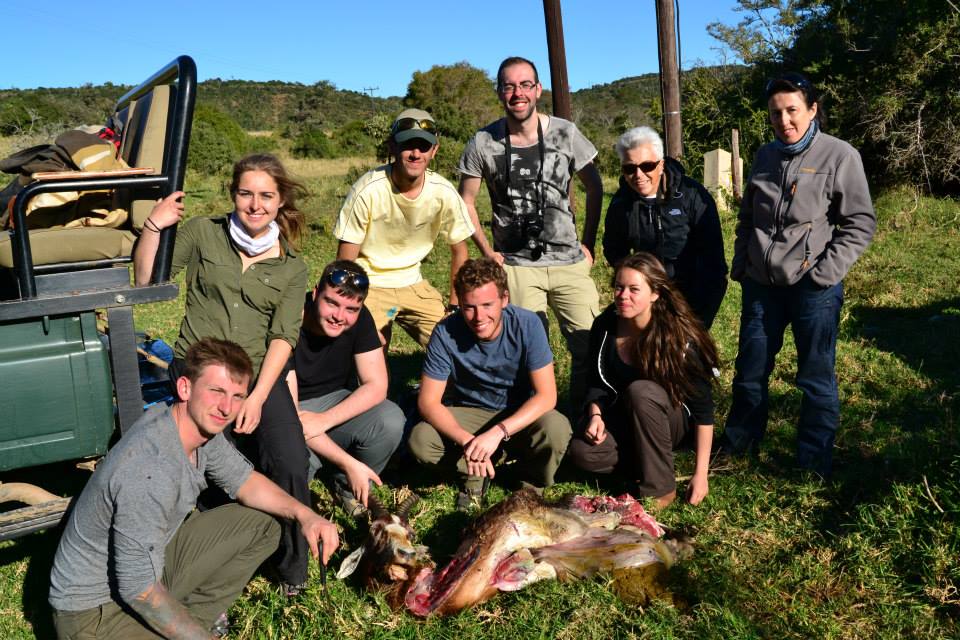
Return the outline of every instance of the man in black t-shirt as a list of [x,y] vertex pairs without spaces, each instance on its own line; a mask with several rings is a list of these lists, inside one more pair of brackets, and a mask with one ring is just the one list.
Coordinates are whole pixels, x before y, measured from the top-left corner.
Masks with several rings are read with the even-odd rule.
[[380,337],[371,314],[363,305],[368,290],[369,282],[364,270],[353,261],[337,260],[326,266],[316,288],[306,296],[302,326],[297,346],[291,358],[287,380],[293,396],[298,399],[300,416],[306,440],[311,452],[311,465],[314,470],[328,463],[336,467],[331,473],[336,498],[352,516],[366,508],[371,483],[382,484],[378,476],[399,444],[403,433],[405,418],[399,407],[386,399],[388,380],[385,358]]

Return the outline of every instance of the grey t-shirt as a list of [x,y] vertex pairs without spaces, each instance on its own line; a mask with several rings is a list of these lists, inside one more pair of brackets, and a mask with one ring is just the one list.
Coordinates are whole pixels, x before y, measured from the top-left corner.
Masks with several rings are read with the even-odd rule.
[[[505,171],[505,157],[506,119],[501,119],[478,131],[465,148],[458,167],[462,175],[482,178],[486,183],[492,204],[494,249],[503,253],[507,264],[518,266],[550,266],[572,264],[584,259],[568,197],[570,178],[594,160],[597,150],[570,121],[551,116],[544,131],[544,163],[541,181],[539,143],[522,147],[512,146],[509,179]],[[524,246],[523,218],[537,215],[538,201],[542,203],[544,252],[538,261],[531,260],[531,251]]]
[[184,450],[169,407],[159,405],[150,409],[136,422],[99,465],[75,504],[63,534],[53,563],[49,600],[52,607],[64,611],[81,611],[115,600],[126,602],[161,580],[163,573],[165,548],[187,515],[195,508],[197,496],[207,486],[206,475],[233,498],[252,472],[252,466],[220,433],[197,450],[197,467],[192,465]]
[[502,313],[502,329],[498,337],[490,341],[479,341],[467,325],[461,313],[452,314],[439,323],[431,336],[423,366],[423,375],[448,383],[444,398],[444,405],[478,407],[497,411],[517,408],[530,397],[532,391],[529,374],[550,364],[553,358],[541,320],[533,312],[508,304]]

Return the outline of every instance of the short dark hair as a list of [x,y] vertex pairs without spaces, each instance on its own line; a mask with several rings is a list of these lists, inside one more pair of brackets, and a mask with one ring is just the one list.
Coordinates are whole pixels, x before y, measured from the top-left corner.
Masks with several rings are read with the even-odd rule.
[[253,367],[250,357],[238,344],[230,341],[209,337],[205,337],[189,347],[185,356],[185,366],[182,374],[193,383],[197,381],[206,367],[213,365],[222,365],[227,369],[234,381],[239,381],[244,378],[251,379],[253,375]]
[[492,281],[496,284],[500,297],[506,294],[508,290],[506,271],[493,259],[487,258],[468,259],[457,272],[454,282],[454,288],[461,302],[466,293],[481,287]]
[[505,59],[501,62],[497,72],[497,89],[498,91],[502,90],[502,75],[505,68],[519,64],[527,64],[532,68],[535,82],[539,84],[539,77],[537,69],[533,62],[525,58],[518,56],[512,56]]
[[768,100],[773,96],[779,93],[801,93],[808,110],[817,105],[817,112],[815,118],[821,130],[824,130],[827,125],[827,114],[821,99],[820,93],[809,79],[797,72],[787,72],[768,80],[765,89],[765,96]]
[[341,295],[363,302],[368,294],[369,284],[360,285],[355,278],[346,278],[337,285],[332,281],[331,276],[334,272],[345,271],[358,276],[361,282],[368,283],[368,277],[364,269],[354,261],[348,260],[335,260],[325,267],[316,286],[318,292],[322,291],[325,286],[330,286]]
[[819,95],[812,83],[806,77],[799,73],[795,72],[787,72],[768,81],[765,88],[765,94],[767,99],[778,93],[786,92],[788,93],[799,92],[803,94],[806,105],[809,109],[818,101]]

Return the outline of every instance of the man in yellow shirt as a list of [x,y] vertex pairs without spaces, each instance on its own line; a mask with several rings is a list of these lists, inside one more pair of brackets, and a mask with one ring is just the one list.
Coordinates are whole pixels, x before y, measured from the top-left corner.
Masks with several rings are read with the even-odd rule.
[[468,257],[466,241],[475,231],[466,207],[456,188],[449,181],[427,168],[438,149],[437,125],[428,112],[417,109],[407,109],[400,113],[392,125],[389,144],[393,162],[367,172],[352,187],[339,214],[334,233],[339,242],[337,259],[353,260],[362,266],[369,276],[370,286],[365,304],[388,345],[394,320],[421,346],[425,347],[436,324],[449,311],[457,308],[456,294],[451,285],[450,304],[445,309],[442,296],[421,274],[420,263],[432,250],[439,236],[451,246],[450,281]]

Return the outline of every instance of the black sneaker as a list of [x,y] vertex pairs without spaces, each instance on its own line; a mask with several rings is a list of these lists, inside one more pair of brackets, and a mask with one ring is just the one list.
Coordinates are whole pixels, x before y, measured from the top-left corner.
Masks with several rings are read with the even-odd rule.
[[285,582],[280,582],[280,590],[282,595],[287,598],[293,598],[299,596],[301,592],[306,589],[307,583],[305,582],[298,584],[292,584]]

